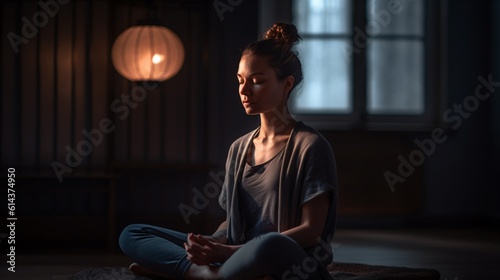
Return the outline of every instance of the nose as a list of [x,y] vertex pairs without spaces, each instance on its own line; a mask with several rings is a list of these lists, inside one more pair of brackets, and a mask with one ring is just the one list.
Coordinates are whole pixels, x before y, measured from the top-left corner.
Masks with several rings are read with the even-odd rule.
[[246,81],[243,82],[243,83],[239,85],[239,91],[240,95],[244,95],[246,96],[251,95],[251,89],[249,83]]

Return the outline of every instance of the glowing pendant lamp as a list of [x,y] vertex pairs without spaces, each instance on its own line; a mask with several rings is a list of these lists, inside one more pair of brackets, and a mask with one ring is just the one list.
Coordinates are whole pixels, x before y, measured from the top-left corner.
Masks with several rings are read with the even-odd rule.
[[180,70],[183,64],[185,55],[183,45],[179,37],[173,32],[165,27],[157,25],[139,25],[128,28],[118,36],[113,45],[112,50],[112,62],[116,70],[123,76],[131,81],[154,81],[159,82],[169,79],[177,74]]

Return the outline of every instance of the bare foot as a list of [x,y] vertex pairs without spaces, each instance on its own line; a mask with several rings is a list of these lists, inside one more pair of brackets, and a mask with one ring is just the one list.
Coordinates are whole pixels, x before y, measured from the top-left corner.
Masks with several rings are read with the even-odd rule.
[[141,266],[137,263],[132,263],[129,267],[129,269],[134,275],[139,276],[145,276],[149,277],[153,276],[149,270]]
[[185,279],[190,280],[215,280],[224,279],[220,276],[218,272],[220,267],[208,266],[209,265],[199,266],[195,264],[192,264],[187,271],[184,276]]

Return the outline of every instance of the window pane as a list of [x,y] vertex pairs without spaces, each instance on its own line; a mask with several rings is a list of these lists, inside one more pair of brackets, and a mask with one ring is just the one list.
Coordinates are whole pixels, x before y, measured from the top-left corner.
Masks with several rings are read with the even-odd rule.
[[424,0],[368,0],[367,5],[367,20],[368,20],[366,28],[368,34],[373,36],[376,35],[408,35],[423,36],[423,32]]
[[293,113],[349,113],[352,111],[351,92],[351,67],[350,60],[346,59],[344,50],[348,47],[348,40],[332,40],[306,39],[297,45],[297,49],[302,63],[304,75],[304,80],[300,88],[291,101]]
[[374,40],[369,41],[367,70],[368,82],[368,112],[375,114],[420,114],[424,112],[424,84],[423,73],[424,65],[423,42],[418,40]]
[[298,27],[299,34],[304,33],[338,33],[347,34],[351,33],[351,10],[352,0],[294,0],[293,5],[293,14],[294,24]]

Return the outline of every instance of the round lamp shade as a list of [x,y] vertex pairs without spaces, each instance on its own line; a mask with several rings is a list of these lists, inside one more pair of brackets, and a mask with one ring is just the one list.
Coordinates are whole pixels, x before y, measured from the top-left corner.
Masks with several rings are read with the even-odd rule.
[[112,62],[116,70],[123,76],[129,80],[134,81],[164,81],[176,75],[182,67],[184,59],[184,50],[182,42],[176,34],[170,30],[162,26],[150,25],[131,26],[117,37],[112,48]]

